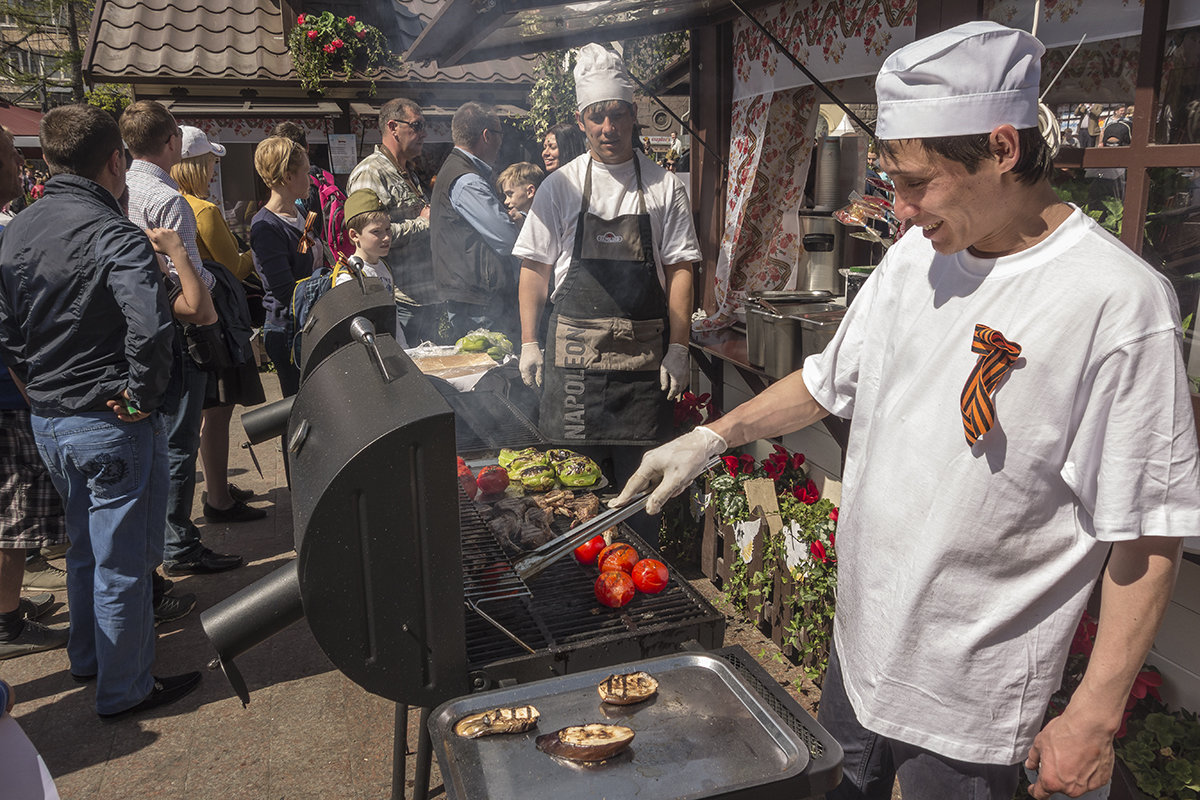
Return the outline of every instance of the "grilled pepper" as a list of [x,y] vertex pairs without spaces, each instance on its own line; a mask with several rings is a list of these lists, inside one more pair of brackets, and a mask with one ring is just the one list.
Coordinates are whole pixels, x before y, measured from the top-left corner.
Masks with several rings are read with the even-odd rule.
[[584,456],[576,456],[556,464],[556,470],[558,478],[567,487],[585,487],[594,485],[599,479],[601,473],[597,464],[591,459]]

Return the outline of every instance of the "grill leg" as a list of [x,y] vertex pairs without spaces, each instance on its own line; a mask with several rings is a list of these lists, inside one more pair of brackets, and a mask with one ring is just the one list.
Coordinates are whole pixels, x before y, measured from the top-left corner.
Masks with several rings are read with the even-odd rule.
[[420,711],[418,741],[415,769],[415,780],[413,800],[425,800],[428,796],[431,770],[432,750],[431,736],[427,725],[430,714],[430,708],[422,707]]
[[407,743],[407,727],[408,707],[407,703],[397,703],[395,714],[393,757],[393,782],[391,800],[404,800],[405,794]]

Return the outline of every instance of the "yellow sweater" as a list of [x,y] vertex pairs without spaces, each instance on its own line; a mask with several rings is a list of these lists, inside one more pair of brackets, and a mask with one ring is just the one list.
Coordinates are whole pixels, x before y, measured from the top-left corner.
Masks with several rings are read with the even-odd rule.
[[219,208],[213,203],[188,194],[183,194],[195,214],[197,230],[197,246],[202,259],[214,261],[223,265],[240,281],[246,278],[254,268],[253,254],[249,250],[239,253],[237,243]]

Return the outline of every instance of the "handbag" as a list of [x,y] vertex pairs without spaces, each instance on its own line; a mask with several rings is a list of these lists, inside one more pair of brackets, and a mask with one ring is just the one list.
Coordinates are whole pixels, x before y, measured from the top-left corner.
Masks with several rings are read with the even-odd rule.
[[230,350],[220,321],[205,326],[192,323],[186,323],[182,326],[188,353],[195,365],[204,371],[215,372],[230,369],[236,366],[231,356]]

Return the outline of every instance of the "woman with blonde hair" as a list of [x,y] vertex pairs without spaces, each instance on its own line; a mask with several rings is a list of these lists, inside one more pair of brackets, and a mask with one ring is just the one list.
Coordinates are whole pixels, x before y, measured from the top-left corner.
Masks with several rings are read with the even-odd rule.
[[296,200],[309,196],[309,160],[303,147],[284,137],[269,137],[258,144],[254,157],[255,169],[271,193],[270,199],[254,217],[251,226],[251,244],[256,268],[264,287],[263,305],[266,312],[264,327],[264,345],[278,373],[281,390],[285,397],[296,394],[299,384],[299,368],[291,363],[291,301],[296,282],[311,275],[314,268],[314,253],[320,246],[305,229],[305,220],[297,211]]
[[200,436],[199,454],[206,485],[206,495],[203,508],[206,521],[214,523],[252,521],[266,516],[266,510],[246,505],[255,493],[235,486],[228,479],[229,427],[235,405],[251,406],[264,402],[265,397],[249,341],[251,330],[250,313],[241,283],[253,269],[253,254],[249,251],[241,252],[220,208],[207,199],[218,159],[225,154],[224,146],[210,141],[201,129],[184,125],[182,129],[182,160],[171,168],[171,174],[194,213],[197,225],[196,243],[201,258],[217,280],[213,293],[234,367],[209,372]]

